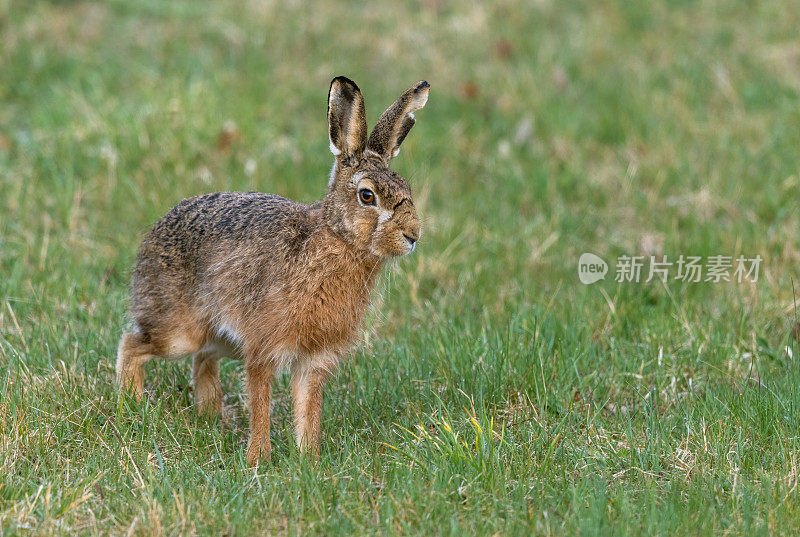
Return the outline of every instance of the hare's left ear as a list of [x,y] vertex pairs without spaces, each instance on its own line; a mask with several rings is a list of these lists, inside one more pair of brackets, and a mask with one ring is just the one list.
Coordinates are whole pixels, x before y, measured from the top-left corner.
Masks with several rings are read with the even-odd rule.
[[414,112],[422,108],[427,102],[430,86],[428,82],[423,80],[413,86],[399,97],[397,101],[382,114],[371,133],[367,145],[367,151],[378,155],[387,163],[399,153],[400,146],[406,136],[415,123]]
[[330,143],[330,147],[338,162],[347,165],[361,159],[366,145],[367,129],[364,100],[361,92],[355,82],[343,76],[332,79],[328,99],[328,120]]

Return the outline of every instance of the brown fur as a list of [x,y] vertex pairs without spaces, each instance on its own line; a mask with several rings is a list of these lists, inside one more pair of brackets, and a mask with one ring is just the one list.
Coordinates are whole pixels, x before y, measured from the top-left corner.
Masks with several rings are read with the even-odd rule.
[[[427,98],[428,84],[422,81],[410,89],[381,117],[368,142],[363,97],[354,82],[339,76],[330,85],[328,119],[332,151],[337,155],[328,192],[321,201],[309,206],[273,195],[250,192],[215,193],[184,200],[156,223],[143,240],[133,273],[131,314],[135,327],[120,340],[117,362],[117,379],[121,389],[130,389],[137,398],[142,396],[145,363],[153,357],[177,359],[194,353],[193,373],[198,409],[205,413],[219,413],[222,405],[218,360],[223,356],[241,357],[245,360],[250,407],[251,436],[246,460],[253,465],[270,453],[269,408],[273,377],[282,366],[291,365],[296,439],[301,449],[319,450],[322,388],[332,369],[356,339],[376,276],[387,258],[410,253],[421,231],[407,182],[386,166],[412,124],[411,112],[421,107]],[[358,192],[366,187],[375,193],[375,207],[361,202]]]

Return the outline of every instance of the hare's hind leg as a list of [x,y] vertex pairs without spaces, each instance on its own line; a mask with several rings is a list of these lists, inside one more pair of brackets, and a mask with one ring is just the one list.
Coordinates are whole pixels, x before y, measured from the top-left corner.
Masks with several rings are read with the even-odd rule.
[[124,334],[119,345],[116,368],[118,386],[122,391],[130,390],[140,401],[143,393],[144,365],[154,357],[159,357],[172,360],[183,358],[199,350],[203,347],[205,339],[202,330],[195,330],[181,326],[181,330],[161,331],[149,331],[145,333],[137,331]]
[[224,357],[239,359],[243,358],[241,349],[236,342],[222,338],[217,338],[208,341],[202,349],[196,353],[193,359],[193,377],[196,402],[199,414],[218,415],[222,414],[222,391],[220,381],[220,359]]
[[123,335],[119,343],[116,366],[117,383],[121,391],[130,390],[137,400],[141,399],[143,390],[144,366],[155,354],[153,346],[139,332],[130,332]]
[[196,402],[199,414],[211,416],[220,414],[222,409],[222,392],[219,374],[221,353],[219,348],[212,344],[208,344],[199,351],[193,358],[193,377]]

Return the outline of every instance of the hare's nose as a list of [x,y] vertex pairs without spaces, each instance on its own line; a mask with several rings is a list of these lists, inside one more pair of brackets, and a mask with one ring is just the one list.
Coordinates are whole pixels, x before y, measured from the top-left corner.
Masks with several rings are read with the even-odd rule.
[[418,239],[417,237],[413,237],[408,235],[408,234],[403,233],[404,238],[408,241],[409,245],[412,247],[414,246]]

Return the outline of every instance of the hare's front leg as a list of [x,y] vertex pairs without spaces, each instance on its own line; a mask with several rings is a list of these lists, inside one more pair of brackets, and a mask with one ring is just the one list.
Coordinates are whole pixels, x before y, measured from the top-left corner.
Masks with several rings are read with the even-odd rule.
[[320,429],[323,385],[329,374],[325,369],[306,363],[296,363],[292,368],[292,377],[291,382],[294,410],[295,437],[298,447],[303,451],[310,450],[315,455],[319,455]]
[[247,378],[247,387],[250,405],[250,424],[251,434],[246,455],[248,466],[256,467],[261,458],[268,458],[271,451],[270,436],[270,399],[275,370],[274,364],[265,360],[254,360],[247,356],[246,374]]

